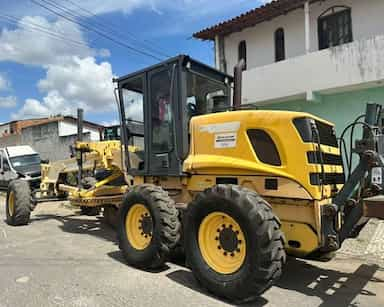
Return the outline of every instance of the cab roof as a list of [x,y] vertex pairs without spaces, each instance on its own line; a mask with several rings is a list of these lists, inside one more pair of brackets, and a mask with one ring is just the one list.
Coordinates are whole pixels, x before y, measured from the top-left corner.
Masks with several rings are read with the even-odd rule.
[[21,156],[38,154],[33,148],[27,145],[23,145],[19,146],[12,146],[6,147],[7,152],[9,157],[16,157]]
[[189,63],[193,67],[198,68],[198,70],[203,70],[211,75],[215,75],[223,79],[227,78],[229,82],[233,82],[233,77],[218,70],[208,65],[193,59],[190,56],[182,54],[168,59],[162,62],[156,64],[137,71],[123,76],[118,78],[114,78],[113,81],[119,83],[131,78],[160,68],[163,66],[167,66],[174,63],[178,63],[185,67]]

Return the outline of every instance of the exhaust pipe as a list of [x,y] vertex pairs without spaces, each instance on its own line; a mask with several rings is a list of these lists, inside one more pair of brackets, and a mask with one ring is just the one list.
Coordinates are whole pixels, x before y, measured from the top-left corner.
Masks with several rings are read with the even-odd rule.
[[233,104],[233,109],[235,110],[239,109],[242,103],[242,74],[246,67],[246,63],[244,59],[241,59],[238,63],[234,68],[234,83]]
[[77,111],[77,141],[82,142],[83,140],[83,116],[84,112],[82,108],[81,110],[80,107]]
[[[78,168],[77,181],[78,179],[78,188],[80,189],[82,188],[83,168],[83,153],[80,148],[76,148],[76,157]],[[77,113],[77,142],[82,142],[83,140],[83,119],[84,113],[83,109],[78,108]]]

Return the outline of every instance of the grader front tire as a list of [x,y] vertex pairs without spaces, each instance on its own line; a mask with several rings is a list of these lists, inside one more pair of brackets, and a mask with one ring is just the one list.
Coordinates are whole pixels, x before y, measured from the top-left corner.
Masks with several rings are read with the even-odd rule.
[[278,218],[274,215],[270,206],[259,196],[253,191],[238,186],[226,185],[218,185],[198,195],[195,201],[190,204],[184,233],[187,262],[198,281],[211,292],[216,295],[237,302],[249,301],[260,295],[270,287],[282,275],[282,268],[286,258],[283,245],[284,241]]
[[15,180],[10,183],[8,188],[6,202],[6,223],[12,226],[17,226],[26,225],[29,223],[32,205],[31,202],[31,194],[30,187],[28,182],[23,180]]
[[174,201],[169,197],[167,192],[157,186],[148,184],[144,184],[135,187],[126,195],[119,209],[118,238],[119,242],[119,246],[125,258],[130,265],[144,269],[152,269],[161,267],[172,249],[176,246],[180,238],[180,230],[181,226],[178,215],[178,211],[175,206]]

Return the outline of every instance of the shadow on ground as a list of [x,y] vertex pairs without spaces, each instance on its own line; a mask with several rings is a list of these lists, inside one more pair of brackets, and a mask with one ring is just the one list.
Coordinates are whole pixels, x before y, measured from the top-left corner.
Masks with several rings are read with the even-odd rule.
[[59,228],[68,233],[79,234],[85,234],[94,236],[105,240],[110,241],[117,243],[116,233],[114,231],[111,226],[104,222],[102,216],[92,217],[93,218],[77,215],[75,214],[63,216],[59,216],[51,214],[37,214],[31,219],[31,223],[35,223],[40,221],[49,220],[56,220],[60,222]]
[[[354,306],[353,301],[358,295],[369,296],[375,296],[377,294],[364,289],[368,282],[378,283],[382,283],[384,288],[384,280],[373,277],[377,271],[384,271],[384,269],[376,265],[361,264],[353,273],[344,273],[337,270],[320,268],[319,266],[294,258],[289,258],[282,279],[274,286],[284,289],[301,293],[307,296],[314,296],[320,298],[322,302],[321,307],[340,306]],[[101,217],[84,218],[77,215],[71,215],[63,217],[52,215],[35,215],[31,222],[33,223],[50,219],[54,219],[62,223],[58,226],[65,232],[79,234],[86,234],[95,236],[116,243],[116,236],[115,231],[104,223]],[[168,273],[166,276],[173,281],[191,289],[199,293],[212,297],[212,295],[200,286],[189,270],[185,268]],[[115,251],[108,254],[111,258],[124,264],[127,264],[120,251]],[[260,297],[254,302],[245,304],[242,306],[262,306],[268,303],[267,299]],[[167,265],[157,270],[149,270],[149,272],[159,273],[170,269]],[[172,262],[185,267],[183,262],[179,260]]]
[[[319,268],[318,266],[310,264],[302,260],[290,258],[285,268],[283,278],[274,286],[284,289],[301,293],[308,296],[316,296],[322,300],[321,307],[342,306],[353,306],[353,301],[358,295],[373,296],[377,294],[364,289],[368,282],[383,283],[384,290],[384,281],[374,277],[375,272],[384,270],[376,265],[361,264],[354,273],[345,273],[335,270]],[[196,281],[190,271],[186,270],[179,270],[168,274],[167,277],[178,283],[190,288],[198,292],[207,294]],[[243,306],[262,306],[269,302],[265,298],[261,297],[252,303],[243,304]]]

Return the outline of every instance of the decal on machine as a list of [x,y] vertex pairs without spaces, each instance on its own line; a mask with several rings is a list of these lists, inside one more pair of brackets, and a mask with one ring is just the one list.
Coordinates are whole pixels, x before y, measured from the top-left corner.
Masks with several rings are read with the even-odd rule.
[[237,132],[240,128],[240,122],[226,122],[228,123],[214,124],[204,125],[200,126],[200,132],[216,133],[233,132]]
[[237,141],[237,133],[224,133],[220,134],[216,134],[215,137],[215,148],[232,148],[236,147]]

